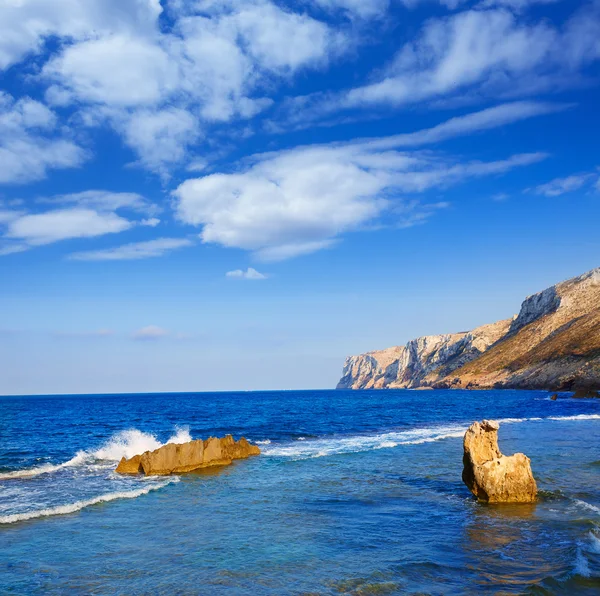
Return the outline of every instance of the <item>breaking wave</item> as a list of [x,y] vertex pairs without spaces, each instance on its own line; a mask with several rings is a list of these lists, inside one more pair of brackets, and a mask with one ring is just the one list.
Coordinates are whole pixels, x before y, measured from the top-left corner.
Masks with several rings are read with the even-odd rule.
[[58,506],[9,515],[0,516],[0,524],[10,524],[42,517],[61,515],[77,512],[87,507],[101,503],[105,503],[122,499],[133,499],[159,489],[167,485],[180,480],[177,476],[163,481],[158,484],[153,484],[139,489],[128,491],[122,491],[105,494],[92,498]]
[[[6,480],[18,478],[28,478],[56,472],[62,469],[92,464],[97,461],[116,462],[123,457],[129,458],[142,453],[160,448],[164,444],[158,441],[155,436],[135,429],[120,431],[98,449],[90,451],[80,451],[72,458],[64,463],[56,464],[45,464],[40,466],[0,474],[0,480]],[[179,444],[191,441],[192,439],[188,428],[176,428],[175,434],[169,438],[165,444],[173,443]]]
[[[291,443],[282,444],[266,445],[262,451],[264,455],[274,457],[286,457],[294,459],[307,459],[347,453],[355,453],[388,448],[392,448],[402,445],[415,445],[429,443],[452,438],[462,438],[471,423],[463,423],[454,425],[433,427],[369,435],[337,436],[307,440],[303,437]],[[557,416],[545,418],[536,417],[526,418],[511,418],[497,419],[500,424],[516,424],[526,422],[535,422],[547,420],[560,421],[600,420],[600,415],[584,415],[573,416]]]
[[466,429],[463,425],[454,425],[434,428],[415,429],[404,431],[390,432],[374,435],[364,435],[344,437],[333,437],[310,440],[297,441],[291,444],[263,448],[263,453],[268,456],[287,457],[298,459],[313,458],[346,453],[354,453],[394,447],[401,445],[413,445],[433,442],[448,438],[457,438],[462,437]]

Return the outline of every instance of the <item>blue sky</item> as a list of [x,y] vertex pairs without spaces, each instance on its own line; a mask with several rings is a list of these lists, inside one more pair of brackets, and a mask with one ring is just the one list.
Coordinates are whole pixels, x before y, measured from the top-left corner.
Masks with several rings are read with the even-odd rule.
[[459,331],[513,315],[525,295],[598,266],[600,86],[600,2],[587,0],[240,0],[6,0],[0,10],[0,394],[311,388],[334,387],[346,355],[400,344],[419,335]]

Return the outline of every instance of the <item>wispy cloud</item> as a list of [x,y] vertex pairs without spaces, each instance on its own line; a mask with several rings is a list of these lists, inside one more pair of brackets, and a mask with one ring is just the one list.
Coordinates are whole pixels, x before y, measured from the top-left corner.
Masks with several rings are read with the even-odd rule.
[[102,250],[80,252],[69,255],[69,259],[81,261],[99,261],[122,260],[135,260],[159,257],[174,250],[191,246],[195,243],[188,239],[166,238],[160,238],[151,241],[131,243],[116,247]]
[[[16,100],[7,93],[0,91],[0,183],[13,183],[20,184],[27,183],[45,178],[49,170],[79,167],[88,157],[88,152],[65,135],[64,130],[59,127],[56,114],[41,103],[26,97]],[[2,55],[0,46],[0,61]]]
[[163,339],[171,335],[169,331],[163,328],[154,325],[150,325],[137,330],[132,335],[132,339],[139,341],[153,341]]
[[84,339],[87,338],[107,338],[112,337],[116,334],[113,330],[109,329],[97,329],[99,330],[87,331],[57,331],[52,333],[53,336],[59,338],[71,338],[75,339],[80,338]]
[[267,275],[261,273],[253,268],[249,267],[246,271],[240,269],[232,271],[227,272],[226,277],[234,279],[257,280],[263,280],[267,279]]
[[[109,234],[120,233],[139,226],[154,227],[160,223],[159,219],[152,217],[139,219],[139,213],[148,215],[158,212],[158,207],[137,193],[120,193],[94,190],[72,194],[38,198],[35,204],[40,205],[62,206],[62,207],[33,213],[23,209],[4,211],[0,211],[0,225],[5,227],[4,233],[0,238],[5,241],[0,247],[0,255],[21,252],[27,249],[64,240],[83,238],[94,238]],[[123,210],[127,215],[122,215]]]
[[549,197],[555,197],[574,192],[588,185],[594,180],[598,178],[598,175],[593,173],[581,173],[562,178],[557,178],[547,183],[539,185],[532,190],[537,194]]

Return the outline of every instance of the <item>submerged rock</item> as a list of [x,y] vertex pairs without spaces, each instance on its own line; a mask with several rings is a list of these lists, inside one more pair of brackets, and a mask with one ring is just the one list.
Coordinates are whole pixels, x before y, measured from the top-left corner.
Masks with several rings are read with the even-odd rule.
[[600,394],[598,391],[591,389],[579,389],[574,392],[572,397],[580,399],[593,398],[600,398]]
[[498,438],[499,422],[485,420],[480,423],[476,422],[465,432],[464,443],[463,470],[462,479],[469,489],[480,501],[492,503],[525,503],[535,501],[537,493],[537,486],[531,470],[530,459],[522,453],[506,456],[502,454],[498,446]]
[[129,459],[123,457],[116,469],[116,473],[125,474],[168,475],[190,472],[197,469],[214,466],[229,465],[236,459],[243,459],[260,454],[260,449],[243,438],[236,442],[230,434],[221,439],[212,437],[204,441],[200,439],[181,444],[167,444],[153,451],[148,451],[140,455],[136,455]]

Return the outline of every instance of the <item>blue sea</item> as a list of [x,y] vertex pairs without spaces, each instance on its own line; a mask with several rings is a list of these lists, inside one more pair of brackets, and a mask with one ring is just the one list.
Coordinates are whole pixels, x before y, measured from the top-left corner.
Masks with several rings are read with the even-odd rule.
[[[549,393],[524,391],[388,391],[327,391],[17,397],[0,398],[0,594],[330,595],[445,594],[600,594],[600,400],[550,399]],[[493,506],[476,503],[461,481],[463,433],[471,422],[485,418],[500,420],[500,446],[505,454],[521,451],[529,455],[541,494],[537,504]],[[113,472],[118,459],[170,442],[230,434],[259,443],[264,454],[231,466],[170,478],[122,478]]]

